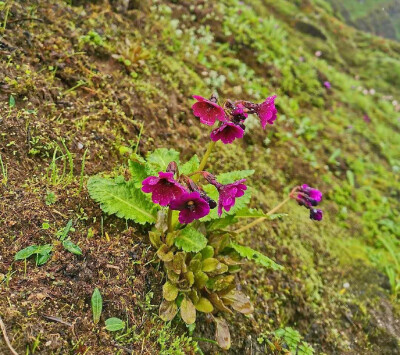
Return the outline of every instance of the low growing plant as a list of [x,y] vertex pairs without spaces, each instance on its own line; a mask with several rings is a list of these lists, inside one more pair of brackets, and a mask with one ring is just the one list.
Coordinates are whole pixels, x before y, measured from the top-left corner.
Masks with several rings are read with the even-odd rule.
[[[246,184],[246,178],[254,174],[253,170],[232,171],[216,175],[204,170],[208,159],[216,143],[230,144],[244,136],[247,116],[251,114],[257,115],[263,128],[274,123],[277,113],[274,103],[276,96],[269,97],[260,105],[247,101],[226,101],[221,107],[215,94],[209,100],[195,95],[196,102],[192,107],[194,115],[199,118],[201,123],[211,126],[218,124],[210,133],[211,141],[201,161],[196,154],[186,163],[180,163],[180,154],[173,149],[159,148],[143,157],[133,153],[129,166],[132,178],[128,182],[121,175],[113,179],[96,176],[89,179],[88,188],[91,197],[99,202],[104,212],[116,215],[121,218],[131,219],[140,224],[154,224],[148,236],[152,244],[157,250],[156,254],[163,263],[167,278],[163,288],[163,300],[159,309],[160,318],[169,322],[179,313],[183,321],[189,325],[195,323],[197,311],[205,313],[216,323],[216,338],[220,346],[225,349],[230,348],[230,336],[227,322],[220,314],[236,311],[245,314],[253,313],[253,307],[248,297],[235,286],[235,274],[239,272],[244,259],[251,260],[265,267],[280,271],[282,267],[266,256],[248,246],[240,245],[236,240],[239,234],[266,220],[284,216],[275,213],[292,198],[310,211],[310,218],[318,221],[322,219],[322,211],[315,208],[322,198],[321,192],[304,184],[293,189],[285,200],[268,212],[248,208],[252,191]],[[254,218],[253,222],[235,230],[232,226],[244,218]]]

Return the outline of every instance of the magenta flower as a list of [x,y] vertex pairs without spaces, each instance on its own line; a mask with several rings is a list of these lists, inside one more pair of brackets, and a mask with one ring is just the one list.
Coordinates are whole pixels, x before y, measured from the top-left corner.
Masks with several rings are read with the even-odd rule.
[[300,190],[305,194],[309,201],[314,207],[316,205],[321,201],[322,197],[322,192],[316,189],[310,187],[306,184],[303,184]]
[[303,206],[310,210],[310,219],[319,221],[322,220],[323,214],[321,210],[313,208],[321,201],[322,197],[322,193],[318,189],[310,188],[307,184],[303,184],[303,185],[295,187],[292,191],[289,196],[297,201],[300,206]]
[[174,180],[173,176],[174,176],[173,172],[158,172],[159,177],[154,176],[150,176],[143,180],[142,185],[142,191],[146,193],[152,193],[152,201],[161,205],[162,206],[167,206],[171,201],[180,197],[186,191],[179,183]]
[[200,118],[200,122],[210,126],[214,125],[215,121],[218,120],[225,122],[227,120],[226,118],[224,109],[215,102],[206,99],[200,96],[192,96],[198,101],[192,105],[192,109],[195,116]]
[[364,122],[369,123],[371,122],[371,120],[369,116],[370,115],[364,114],[363,117]]
[[224,185],[218,183],[215,185],[217,188],[219,193],[218,208],[218,215],[221,216],[224,208],[227,212],[233,207],[235,203],[235,199],[240,197],[244,195],[244,191],[247,190],[247,186],[243,183],[247,180],[243,179],[230,184]]
[[245,106],[242,104],[240,103],[232,110],[231,115],[235,118],[233,119],[240,120],[244,120],[248,117],[248,113],[245,110]]
[[244,134],[244,130],[238,125],[232,122],[225,122],[219,127],[213,130],[210,135],[211,139],[215,142],[219,140],[221,140],[224,144],[228,144],[232,143],[235,139],[240,138],[242,138]]
[[267,124],[267,123],[272,125],[275,120],[276,120],[277,116],[277,110],[274,103],[276,96],[277,95],[273,95],[275,96],[268,97],[263,103],[259,104],[256,110],[257,115],[260,119],[263,129],[265,129]]
[[318,221],[321,221],[323,216],[323,211],[318,209],[310,209],[310,219]]
[[180,211],[178,219],[181,224],[186,224],[191,223],[194,219],[199,219],[205,216],[210,212],[210,208],[208,203],[202,198],[198,192],[194,192],[188,193],[186,192],[176,199],[171,202],[169,207],[173,210],[178,210]]
[[331,89],[331,85],[329,81],[326,81],[322,84],[324,85],[326,89]]

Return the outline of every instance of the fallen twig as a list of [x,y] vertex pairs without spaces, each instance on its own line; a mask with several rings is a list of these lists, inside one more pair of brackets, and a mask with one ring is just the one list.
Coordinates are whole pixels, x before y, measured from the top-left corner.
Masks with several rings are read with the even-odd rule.
[[72,324],[65,321],[58,317],[52,316],[43,315],[43,317],[49,320],[53,321],[66,325],[70,327],[74,327],[73,326]]
[[10,350],[13,355],[17,355],[19,354],[15,351],[10,342],[6,332],[6,328],[2,320],[1,315],[0,317],[0,327],[2,331],[3,335],[4,338],[6,343]]

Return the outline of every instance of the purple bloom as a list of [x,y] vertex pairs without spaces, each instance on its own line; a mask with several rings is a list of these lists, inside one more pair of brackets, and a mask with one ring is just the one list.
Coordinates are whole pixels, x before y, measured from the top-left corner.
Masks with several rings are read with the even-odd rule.
[[248,188],[244,183],[247,179],[243,179],[227,185],[218,184],[218,182],[216,186],[219,192],[218,209],[218,215],[221,216],[224,208],[227,212],[233,207],[235,203],[235,199],[240,197],[244,195],[244,191]]
[[[194,183],[194,181],[187,177],[185,177],[186,181],[187,184],[190,192],[198,192],[203,199],[207,202],[210,208],[210,209],[214,209],[217,205],[217,203],[206,194],[204,190]],[[211,175],[211,174],[204,172],[207,174]]]
[[244,130],[238,125],[232,122],[225,122],[219,127],[213,130],[210,135],[211,139],[215,142],[219,140],[220,140],[225,144],[229,144],[233,142],[236,138],[242,138],[244,134]]
[[276,109],[274,101],[275,101],[276,95],[274,96],[268,97],[263,103],[259,104],[256,110],[257,115],[260,119],[263,129],[265,129],[267,124],[267,123],[272,125],[275,120],[276,120],[277,116],[277,109]]
[[331,89],[331,85],[329,81],[326,81],[322,84],[326,87],[324,88]]
[[245,111],[245,107],[240,102],[232,111],[231,113],[233,117],[237,120],[244,120],[248,117],[248,113]]
[[303,184],[303,185],[295,187],[292,191],[289,196],[297,201],[300,206],[303,206],[310,210],[310,219],[316,220],[318,221],[322,220],[323,214],[321,210],[313,208],[321,201],[322,197],[322,193],[318,189],[310,188],[307,184]]
[[363,119],[366,123],[370,123],[371,121],[370,117],[366,114],[364,116],[363,114]]
[[193,112],[195,116],[200,118],[200,122],[204,124],[212,126],[217,119],[224,122],[226,121],[226,117],[224,109],[215,102],[206,99],[200,96],[193,96],[197,101],[192,107]]
[[318,209],[310,209],[310,219],[318,221],[321,221],[323,216],[323,211]]
[[152,201],[161,205],[162,206],[166,206],[173,200],[180,197],[186,190],[178,183],[174,180],[173,176],[174,176],[173,172],[159,172],[159,177],[154,176],[150,176],[143,180],[142,185],[142,191],[146,193],[152,193]]
[[178,220],[182,224],[186,224],[191,223],[194,219],[199,219],[205,216],[210,212],[210,208],[208,203],[202,198],[198,192],[194,192],[188,193],[186,192],[176,199],[170,202],[170,209],[180,211]]
[[315,201],[318,203],[320,202],[322,198],[322,194],[321,191],[318,190],[310,187],[306,184],[303,184],[301,187],[301,191],[305,193],[310,199]]

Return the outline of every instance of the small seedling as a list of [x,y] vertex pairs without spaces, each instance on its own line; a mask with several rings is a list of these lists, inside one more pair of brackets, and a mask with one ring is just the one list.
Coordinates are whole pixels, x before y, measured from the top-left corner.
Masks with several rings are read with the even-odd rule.
[[48,191],[45,198],[45,202],[47,206],[49,206],[53,204],[57,201],[57,198],[54,192],[50,191]]
[[125,322],[118,318],[112,317],[113,318],[108,318],[105,322],[105,326],[106,330],[113,332],[117,331],[122,330],[125,328]]
[[101,294],[98,288],[95,288],[91,298],[91,302],[93,318],[94,323],[96,324],[99,322],[102,311],[102,308],[103,302]]

